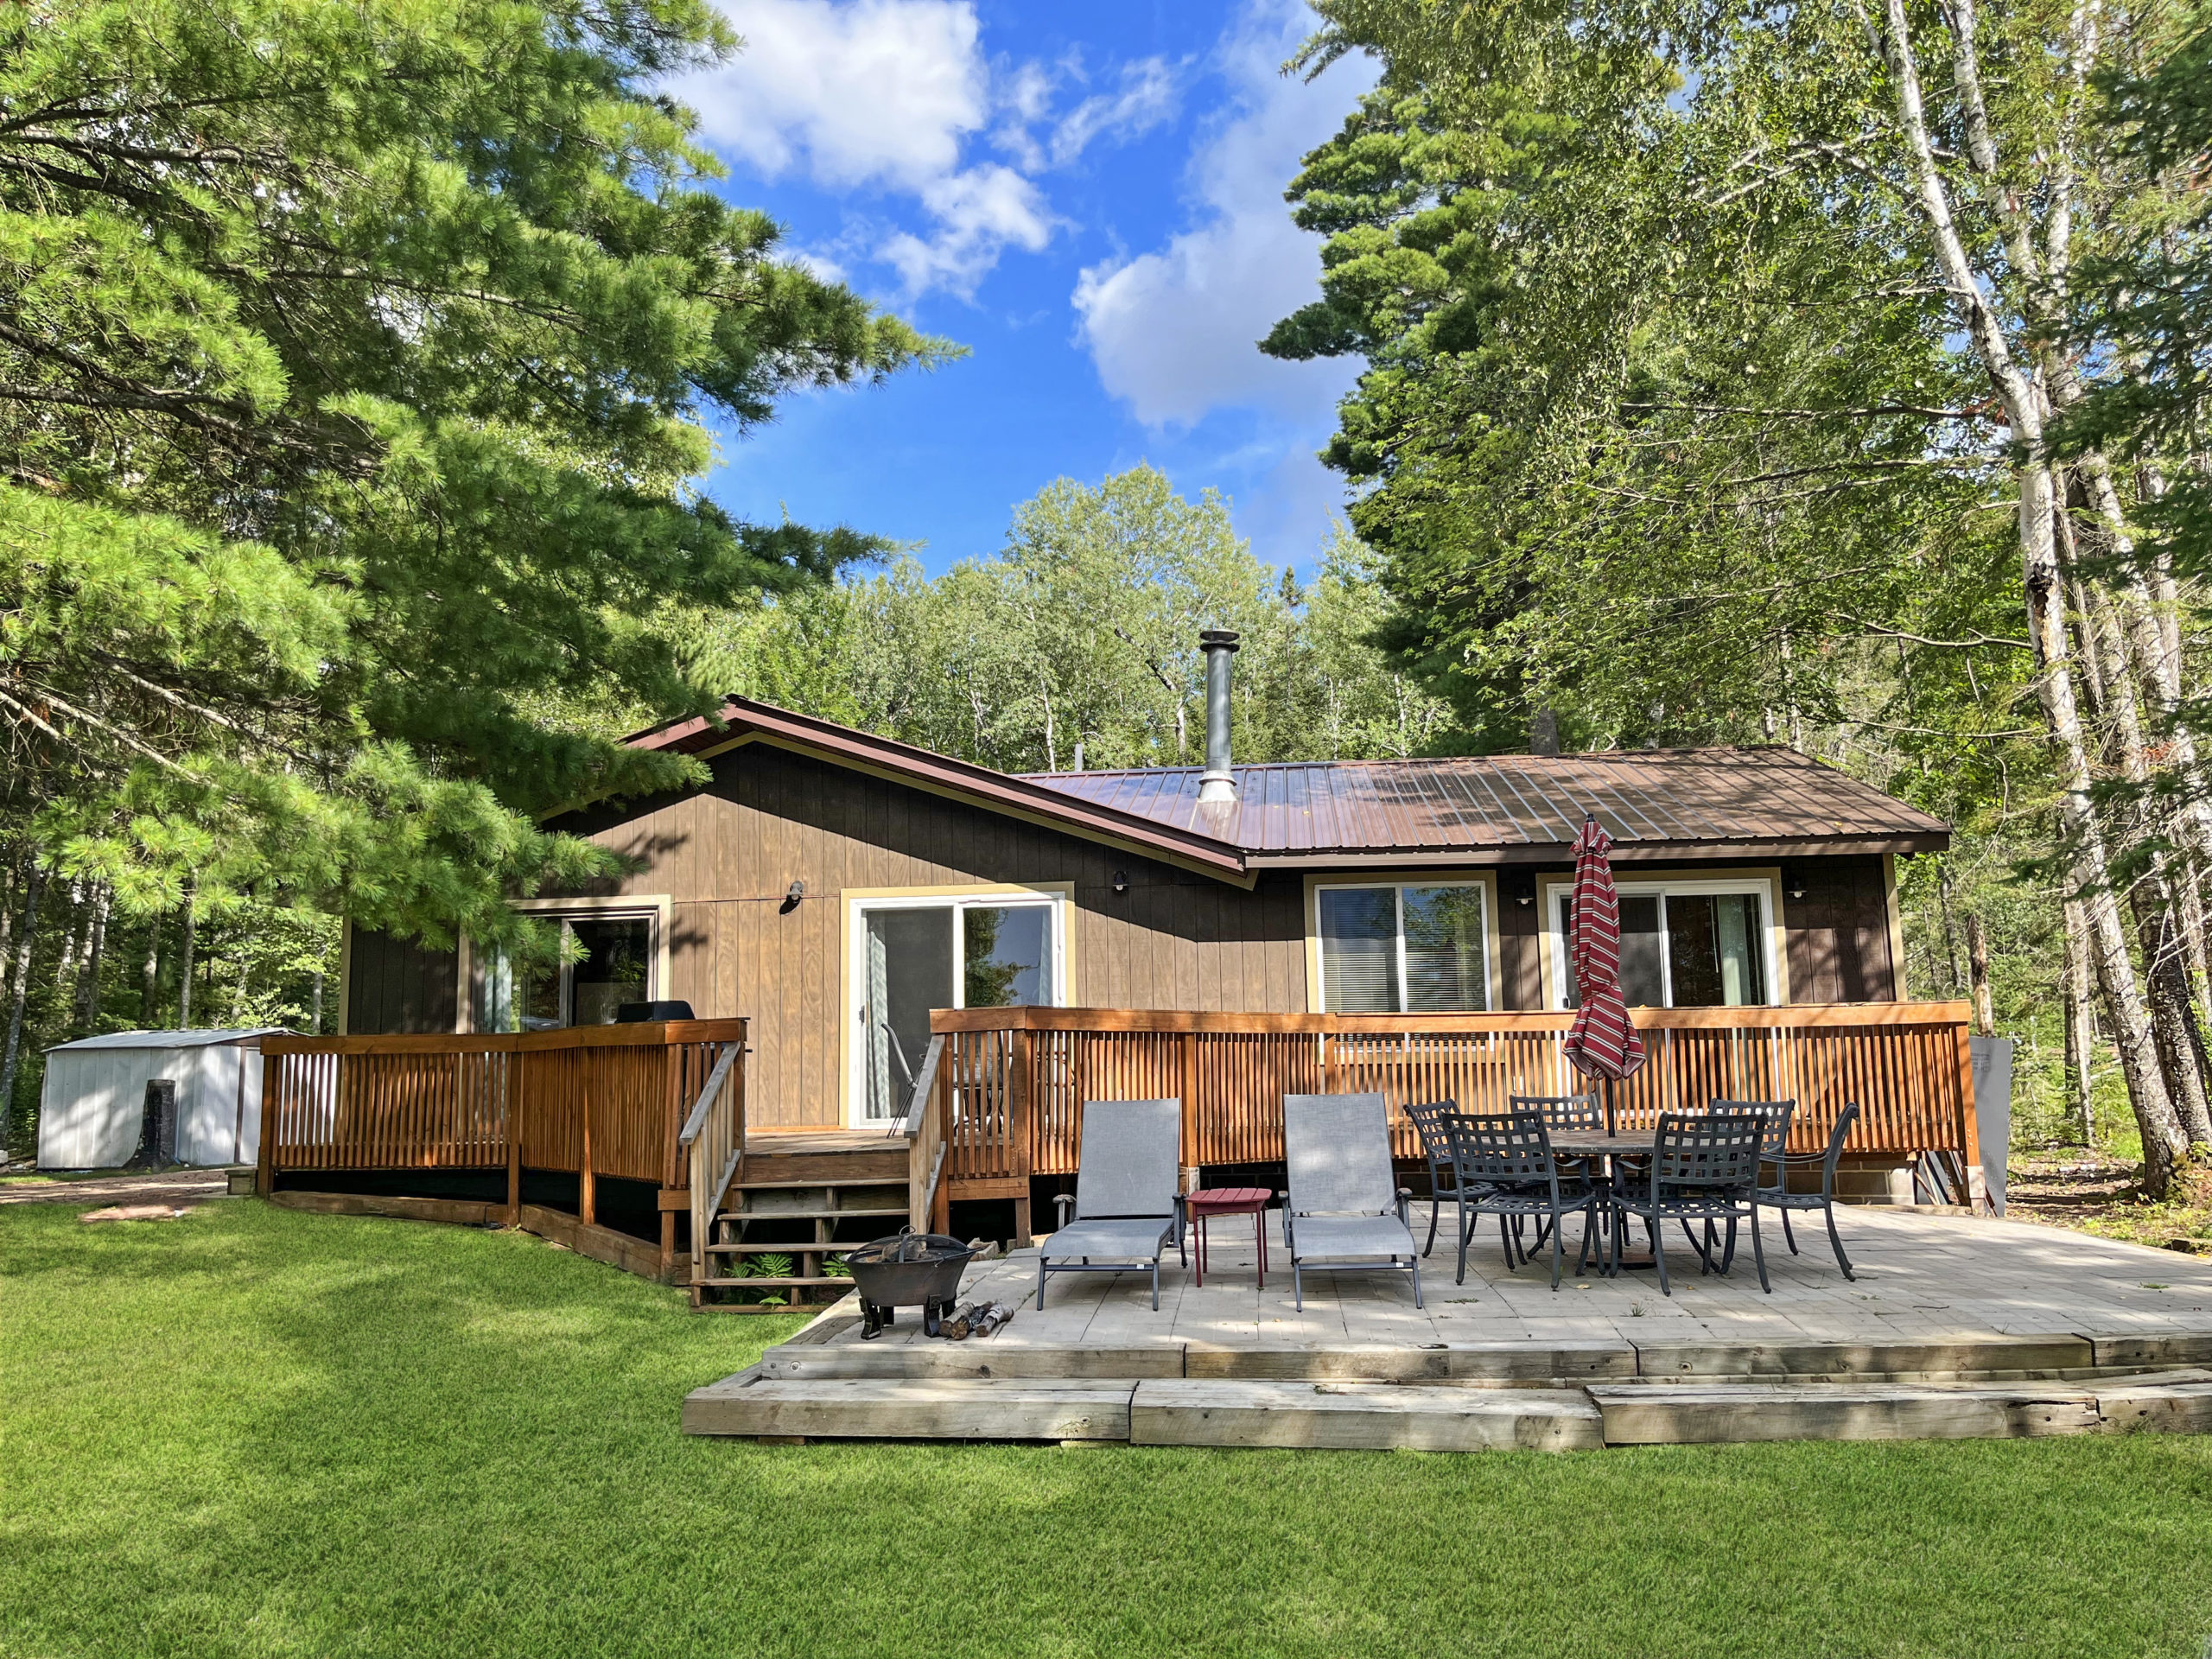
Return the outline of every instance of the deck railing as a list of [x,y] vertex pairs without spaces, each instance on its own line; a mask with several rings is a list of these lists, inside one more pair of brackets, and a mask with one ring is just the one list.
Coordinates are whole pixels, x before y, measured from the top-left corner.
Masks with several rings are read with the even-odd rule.
[[[1405,1103],[1452,1098],[1465,1111],[1502,1110],[1509,1096],[1583,1093],[1592,1086],[1567,1064],[1561,1046],[1574,1017],[1565,1011],[1438,1016],[1222,1014],[1028,1007],[938,1011],[931,1029],[944,1040],[931,1103],[948,1145],[945,1198],[1027,1197],[1029,1178],[1076,1172],[1084,1100],[1175,1096],[1184,1100],[1184,1165],[1264,1163],[1282,1158],[1281,1099],[1284,1093],[1382,1091],[1389,1105],[1397,1156],[1420,1155]],[[1661,1111],[1721,1098],[1797,1100],[1792,1148],[1820,1148],[1846,1101],[1862,1105],[1849,1150],[1913,1157],[1926,1151],[1951,1154],[1970,1191],[1976,1163],[1967,1004],[1910,1002],[1634,1011],[1650,1058],[1637,1074],[1614,1087],[1614,1106],[1624,1126],[1649,1125]]]
[[726,1045],[700,1090],[677,1137],[687,1179],[692,1281],[696,1285],[708,1274],[706,1255],[715,1219],[742,1166],[746,1147],[746,1109],[743,1066],[744,1046],[741,1034],[739,1041]]
[[596,1182],[601,1176],[649,1183],[663,1190],[663,1256],[673,1253],[673,1213],[689,1184],[689,1161],[680,1133],[718,1064],[743,1047],[747,1022],[741,1019],[660,1022],[519,1033],[264,1039],[264,1113],[258,1180],[265,1192],[282,1177],[319,1172],[417,1170],[506,1171],[508,1210],[519,1212],[523,1170],[576,1173],[584,1223],[596,1220]]

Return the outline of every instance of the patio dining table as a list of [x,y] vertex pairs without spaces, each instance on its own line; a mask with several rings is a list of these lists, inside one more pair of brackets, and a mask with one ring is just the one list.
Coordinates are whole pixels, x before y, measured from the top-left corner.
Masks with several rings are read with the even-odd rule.
[[1655,1150],[1658,1134],[1656,1125],[1645,1128],[1625,1128],[1612,1134],[1597,1128],[1553,1128],[1547,1131],[1554,1154],[1579,1159],[1604,1154],[1650,1155]]
[[[1547,1131],[1554,1158],[1579,1162],[1606,1155],[1649,1158],[1656,1150],[1658,1131],[1656,1123],[1648,1127],[1624,1128],[1611,1134],[1600,1128],[1553,1128]],[[1620,1265],[1625,1268],[1639,1269],[1653,1267],[1652,1258],[1649,1255],[1624,1258]],[[1602,1274],[1610,1270],[1602,1263],[1598,1270]],[[1609,1214],[1604,1224],[1610,1229],[1611,1219]]]

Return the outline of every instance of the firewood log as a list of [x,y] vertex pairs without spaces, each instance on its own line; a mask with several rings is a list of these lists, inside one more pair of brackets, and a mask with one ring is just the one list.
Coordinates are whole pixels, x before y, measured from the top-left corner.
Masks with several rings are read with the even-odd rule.
[[1003,1302],[993,1302],[983,1313],[973,1328],[976,1334],[988,1338],[1009,1323],[1014,1316],[1014,1308]]

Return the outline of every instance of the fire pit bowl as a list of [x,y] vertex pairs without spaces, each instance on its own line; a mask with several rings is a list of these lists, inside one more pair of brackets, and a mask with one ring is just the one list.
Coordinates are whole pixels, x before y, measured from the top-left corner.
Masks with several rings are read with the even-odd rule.
[[893,1308],[901,1306],[921,1306],[925,1335],[938,1336],[942,1314],[955,1306],[964,1268],[976,1252],[959,1240],[945,1236],[918,1234],[907,1230],[894,1236],[880,1239],[853,1249],[844,1256],[862,1304],[862,1339],[873,1339],[893,1322]]

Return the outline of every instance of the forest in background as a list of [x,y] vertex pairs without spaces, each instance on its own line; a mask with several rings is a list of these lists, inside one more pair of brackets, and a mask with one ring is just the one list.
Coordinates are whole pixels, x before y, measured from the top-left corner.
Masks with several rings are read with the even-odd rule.
[[1970,0],[1849,0],[1829,11],[1745,11],[1700,0],[1459,9],[1421,0],[1326,0],[1299,73],[1354,51],[1382,75],[1287,188],[1291,213],[1325,239],[1317,297],[1259,343],[1278,357],[1351,356],[1363,370],[1325,457],[1345,475],[1348,522],[1304,580],[1253,558],[1217,497],[1184,499],[1152,468],[1050,486],[1017,509],[1004,548],[937,576],[865,532],[734,522],[700,490],[709,456],[804,388],[865,382],[959,355],[780,257],[777,226],[700,188],[717,167],[655,86],[736,44],[703,0],[327,9],[301,0],[72,4],[0,20],[0,706],[9,755],[0,779],[0,1125],[19,1143],[41,1044],[99,1025],[333,1021],[338,916],[442,942],[461,930],[549,949],[505,898],[590,874],[601,855],[538,824],[563,800],[681,785],[687,763],[622,749],[620,734],[741,692],[1012,770],[1195,759],[1198,627],[1239,628],[1236,747],[1244,760],[1519,750],[1541,713],[1571,747],[1785,741],[1956,823],[1955,851],[1901,866],[1913,994],[1986,996],[1986,1024],[2023,1041],[2022,1133],[2107,1141],[2163,1190],[2209,1142],[2204,571],[2212,553],[2207,179],[2212,33],[2182,0],[2059,12]]

